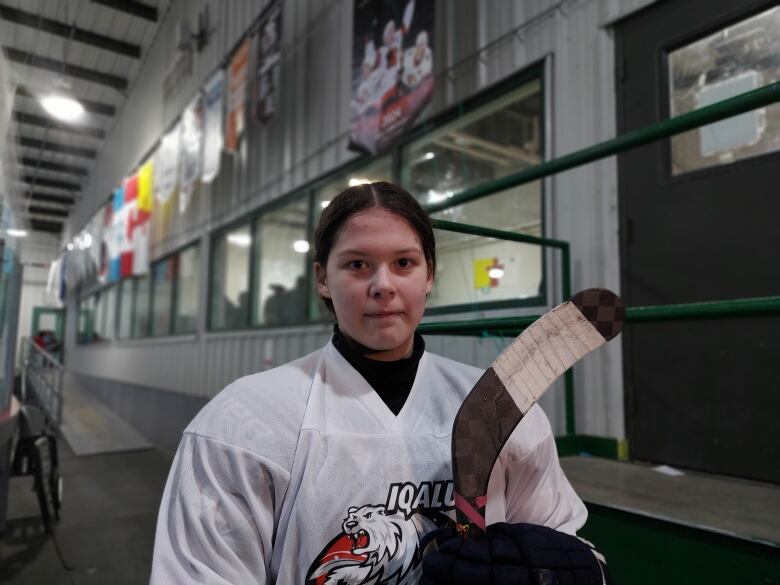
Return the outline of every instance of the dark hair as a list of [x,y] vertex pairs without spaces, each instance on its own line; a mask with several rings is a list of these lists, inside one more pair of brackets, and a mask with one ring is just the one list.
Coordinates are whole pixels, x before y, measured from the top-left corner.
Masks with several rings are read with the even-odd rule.
[[[320,219],[314,234],[314,261],[320,264],[324,269],[340,228],[351,216],[374,207],[382,208],[404,219],[418,236],[426,261],[429,274],[435,274],[436,259],[435,254],[435,241],[431,219],[413,196],[400,186],[387,182],[374,182],[347,188],[334,198],[325,209]],[[322,298],[327,307],[332,311],[333,307],[331,300]]]

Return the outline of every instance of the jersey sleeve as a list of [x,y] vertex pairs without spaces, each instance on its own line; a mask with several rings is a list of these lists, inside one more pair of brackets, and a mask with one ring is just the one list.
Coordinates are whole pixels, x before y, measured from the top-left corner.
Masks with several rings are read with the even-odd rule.
[[245,584],[267,584],[270,580],[268,576],[274,532],[285,491],[289,482],[289,473],[277,464],[257,454],[217,440],[186,432],[174,460],[165,489],[159,513],[154,550],[151,585],[171,585],[205,583],[210,585]]
[[488,489],[488,507],[486,511],[486,520],[488,524],[499,522],[538,524],[573,535],[584,525],[587,518],[587,510],[569,482],[560,465],[554,438],[548,419],[537,404],[517,426],[504,447],[491,474]]

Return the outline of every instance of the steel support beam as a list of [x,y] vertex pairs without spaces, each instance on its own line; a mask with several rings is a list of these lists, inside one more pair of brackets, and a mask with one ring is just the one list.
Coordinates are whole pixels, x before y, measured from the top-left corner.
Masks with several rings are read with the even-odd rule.
[[40,150],[44,150],[61,154],[68,155],[77,156],[90,159],[95,159],[97,154],[97,150],[66,145],[48,141],[44,141],[28,137],[22,136],[18,138],[18,143],[21,147]]
[[7,57],[10,61],[56,73],[111,87],[120,91],[126,91],[129,81],[125,78],[75,65],[71,65],[64,62],[37,55],[6,46],[4,50]]
[[43,16],[6,6],[0,5],[0,18],[11,22],[43,31],[55,35],[125,56],[139,59],[141,55],[141,50],[140,46],[121,41],[59,21],[43,17]]
[[47,187],[72,191],[80,191],[81,185],[77,183],[29,175],[25,175],[22,179],[26,184],[43,187]]
[[68,124],[57,122],[49,118],[23,112],[14,111],[15,120],[19,123],[33,125],[71,133],[92,138],[101,139],[105,139],[105,131],[101,128]]
[[157,22],[158,18],[158,12],[157,8],[143,3],[132,0],[92,0],[92,2],[98,4],[139,17],[152,22]]
[[44,170],[72,174],[80,176],[86,176],[88,172],[87,168],[58,163],[27,157],[21,157],[21,165],[27,167]]
[[55,203],[63,205],[73,205],[76,199],[72,196],[62,195],[34,191],[32,192],[26,192],[26,198],[28,199],[37,201]]

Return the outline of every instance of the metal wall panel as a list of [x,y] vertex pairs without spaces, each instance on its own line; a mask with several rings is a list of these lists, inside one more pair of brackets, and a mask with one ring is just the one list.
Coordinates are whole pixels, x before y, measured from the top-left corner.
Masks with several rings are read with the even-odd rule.
[[[610,30],[601,25],[647,3],[637,0],[628,5],[609,0],[548,1],[481,0],[475,2],[441,1],[437,3],[436,71],[441,89],[423,116],[430,116],[531,64],[546,59],[548,116],[547,157],[557,156],[615,136],[613,46]],[[283,108],[264,130],[249,122],[247,138],[236,155],[223,157],[224,170],[211,186],[202,187],[192,201],[202,200],[188,221],[181,220],[176,235],[153,251],[155,256],[165,254],[324,173],[355,156],[346,149],[349,114],[352,0],[285,0],[283,20],[283,63],[280,96]],[[116,182],[135,165],[177,115],[266,5],[266,1],[187,2],[173,2],[131,95],[114,128],[87,191],[74,216],[75,232],[94,212]],[[330,336],[323,326],[209,335],[201,327],[198,336],[118,343],[105,347],[75,346],[75,324],[69,319],[68,365],[77,372],[208,398],[236,377],[293,359],[320,347]],[[603,285],[619,292],[616,172],[614,161],[608,160],[562,174],[546,182],[546,235],[572,242],[573,289]],[[578,432],[624,437],[621,358],[619,342],[599,351],[575,369]],[[173,51],[173,29],[180,18],[195,22],[197,13],[208,3],[214,32],[205,51],[195,55],[192,77],[173,100],[163,104],[160,86]],[[506,340],[430,337],[428,348],[445,356],[484,367],[497,355]],[[563,395],[560,384],[542,401],[557,432],[563,432]],[[549,301],[557,303],[560,283],[553,281]],[[200,294],[205,311],[206,277]],[[204,275],[208,255],[202,254]]]

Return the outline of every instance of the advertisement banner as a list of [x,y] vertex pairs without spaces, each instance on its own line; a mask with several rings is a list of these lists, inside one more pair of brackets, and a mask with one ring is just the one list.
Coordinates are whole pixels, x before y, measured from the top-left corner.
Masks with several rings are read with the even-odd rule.
[[282,15],[282,1],[274,0],[268,7],[259,21],[255,44],[256,56],[254,66],[252,101],[253,117],[256,123],[264,126],[278,111],[279,100],[278,93],[280,85],[281,47]]
[[186,212],[192,193],[201,174],[202,162],[203,116],[203,100],[200,92],[183,111],[181,123],[181,144],[179,184],[179,209],[180,213]]
[[180,150],[180,123],[177,123],[174,128],[161,139],[160,144],[155,155],[156,159],[155,166],[154,191],[156,200],[163,204],[172,196],[176,188],[178,181],[178,169]]
[[209,183],[219,174],[220,162],[223,144],[223,120],[225,85],[225,76],[224,71],[219,69],[204,86],[204,111],[203,166],[201,180],[205,183]]
[[137,203],[133,214],[130,218],[128,228],[128,235],[132,248],[131,272],[134,276],[148,273],[149,269],[150,228],[153,202],[154,157],[150,157],[141,167],[138,173],[138,188]]
[[434,1],[420,2],[413,0],[355,0],[352,68],[350,149],[375,154],[385,149],[412,124],[431,99],[433,92]]
[[240,45],[231,59],[228,72],[227,103],[227,119],[225,135],[225,151],[234,152],[238,149],[238,144],[245,127],[245,104],[246,100],[248,71],[252,42],[250,38],[246,38]]
[[108,269],[107,282],[115,282],[119,280],[121,271],[121,256],[123,251],[127,246],[125,241],[126,237],[126,223],[124,211],[124,185],[115,189],[113,199],[111,218],[111,225],[107,242]]

